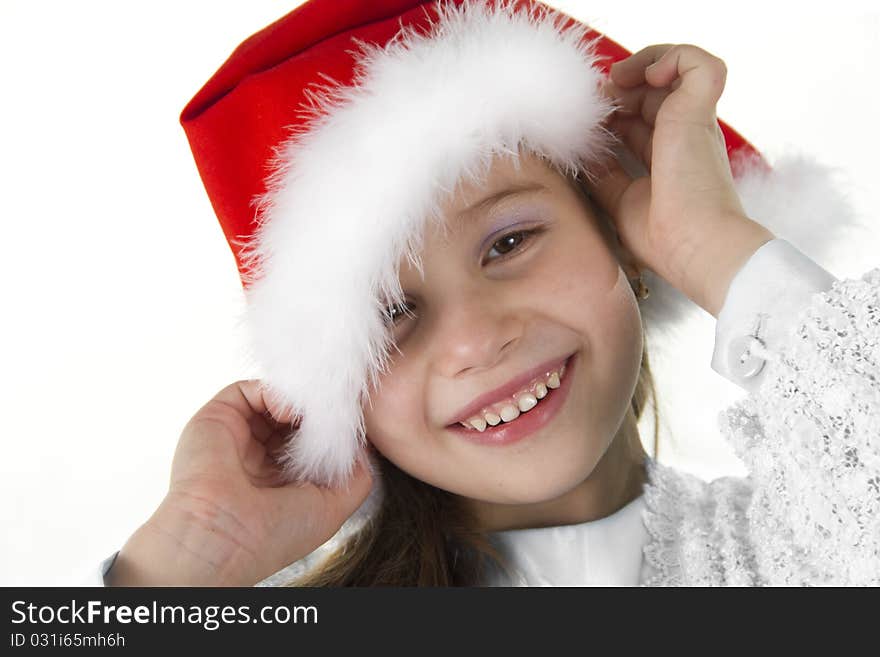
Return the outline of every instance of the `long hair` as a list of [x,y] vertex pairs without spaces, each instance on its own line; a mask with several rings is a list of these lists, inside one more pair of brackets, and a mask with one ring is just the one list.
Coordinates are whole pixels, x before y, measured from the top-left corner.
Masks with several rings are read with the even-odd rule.
[[[457,496],[411,476],[377,453],[376,457],[384,491],[381,505],[364,524],[318,565],[281,586],[302,587],[383,586],[481,586],[493,572],[511,572],[510,566],[484,533],[478,530],[476,519]],[[638,378],[626,416],[614,440],[625,440],[632,455],[641,448],[637,425],[650,399],[653,416],[653,454],[656,459],[659,445],[659,419],[656,389],[649,362],[645,331],[643,326],[643,350]],[[605,224],[609,221],[607,214],[593,204],[580,179],[567,176],[568,181]]]

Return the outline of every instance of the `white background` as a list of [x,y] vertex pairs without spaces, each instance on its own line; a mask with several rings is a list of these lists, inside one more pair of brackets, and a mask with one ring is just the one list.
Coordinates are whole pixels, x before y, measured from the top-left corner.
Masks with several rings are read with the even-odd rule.
[[[236,326],[242,295],[233,259],[209,204],[178,121],[179,111],[240,41],[299,4],[264,0],[161,2],[48,2],[1,0],[0,17],[0,179],[3,247],[0,267],[6,319],[0,325],[0,390],[3,450],[0,460],[0,585],[70,584],[114,550],[151,514],[165,493],[174,448],[185,421],[224,385],[252,375],[241,357],[242,334]],[[789,148],[804,150],[849,175],[856,210],[873,221],[879,206],[875,158],[878,151],[880,13],[863,4],[840,2],[811,14],[808,3],[737,2],[724,6],[667,0],[660,2],[551,2],[633,51],[654,43],[692,42],[721,57],[728,65],[727,85],[717,112],[770,159]],[[691,354],[672,371],[667,363],[656,363],[666,416],[660,459],[705,477],[743,472],[718,433],[714,416],[740,392],[709,369],[714,322],[705,312],[691,326]],[[853,277],[880,263],[875,254],[880,239],[856,240],[824,266],[839,277]]]

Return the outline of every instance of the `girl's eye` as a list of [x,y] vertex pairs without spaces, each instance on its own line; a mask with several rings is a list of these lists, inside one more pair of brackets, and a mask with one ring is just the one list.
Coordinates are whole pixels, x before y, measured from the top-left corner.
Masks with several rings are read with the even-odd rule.
[[396,324],[400,318],[405,315],[411,315],[412,311],[407,309],[412,309],[412,304],[405,302],[407,303],[391,305],[386,308],[384,319],[387,324]]
[[[494,250],[499,252],[500,256],[489,258],[489,262],[510,257],[521,251],[536,236],[545,230],[540,227],[531,229],[512,231],[493,243],[489,253]],[[387,324],[395,325],[404,316],[412,316],[413,304],[408,301],[403,304],[397,304],[387,307],[385,311],[384,320]]]
[[526,230],[519,230],[508,233],[494,243],[489,251],[497,250],[501,256],[487,259],[490,261],[508,257],[522,250],[529,241],[543,230],[542,228],[535,228]]

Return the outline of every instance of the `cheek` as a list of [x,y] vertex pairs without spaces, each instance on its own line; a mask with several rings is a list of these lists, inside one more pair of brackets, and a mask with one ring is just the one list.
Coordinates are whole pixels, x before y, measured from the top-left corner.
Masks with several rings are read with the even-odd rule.
[[598,432],[603,435],[613,435],[629,403],[638,377],[643,347],[641,320],[637,302],[624,272],[616,258],[598,234],[584,234],[578,239],[569,241],[557,251],[559,255],[542,274],[542,280],[553,281],[547,290],[552,299],[554,317],[580,336],[584,356],[587,396],[585,400],[590,417],[599,419]]
[[617,315],[627,311],[627,300],[619,282],[622,272],[618,262],[598,233],[591,229],[570,231],[553,245],[552,256],[545,259],[536,279],[541,281],[540,293],[557,308],[561,317],[570,317],[578,329],[605,324],[613,323],[607,315],[611,312]]
[[368,440],[385,456],[393,459],[394,455],[413,443],[412,432],[424,426],[423,405],[418,392],[423,388],[413,378],[400,368],[393,368],[382,378],[378,390],[371,391],[370,402],[362,405],[365,427]]
[[590,385],[591,397],[587,403],[592,410],[591,416],[597,419],[597,434],[606,437],[606,446],[611,442],[625,416],[634,392],[640,370],[643,347],[641,318],[636,301],[624,271],[618,268],[618,277],[614,286],[606,291],[601,303],[597,303],[594,308],[585,310],[589,324],[588,342],[590,367],[597,385]]
[[597,355],[597,362],[605,366],[609,373],[618,373],[617,382],[627,387],[634,380],[640,366],[643,348],[643,340],[641,320],[638,304],[623,270],[619,268],[616,283],[606,294],[605,303],[601,305],[602,316],[593,318],[597,342],[607,347]]

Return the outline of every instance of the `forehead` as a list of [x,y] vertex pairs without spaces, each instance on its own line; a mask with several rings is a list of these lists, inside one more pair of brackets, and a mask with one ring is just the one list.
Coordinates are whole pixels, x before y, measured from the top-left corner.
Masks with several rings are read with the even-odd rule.
[[495,156],[486,174],[475,179],[461,182],[440,207],[444,219],[443,232],[450,236],[454,236],[473,224],[475,220],[484,215],[495,205],[510,197],[535,193],[549,194],[559,189],[561,175],[557,172],[542,158],[523,151],[518,158],[510,156]]
[[577,182],[561,173],[547,160],[520,147],[519,153],[496,154],[485,172],[470,179],[464,177],[437,207],[436,213],[422,234],[416,250],[404,252],[397,264],[398,280],[403,289],[426,282],[425,264],[428,257],[434,262],[444,262],[449,249],[457,249],[457,244],[470,243],[471,235],[484,230],[484,224],[497,214],[508,202],[528,198],[550,203],[559,200],[562,195],[570,195],[571,199],[583,194]]

